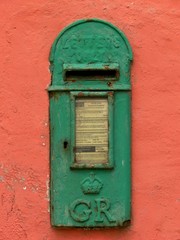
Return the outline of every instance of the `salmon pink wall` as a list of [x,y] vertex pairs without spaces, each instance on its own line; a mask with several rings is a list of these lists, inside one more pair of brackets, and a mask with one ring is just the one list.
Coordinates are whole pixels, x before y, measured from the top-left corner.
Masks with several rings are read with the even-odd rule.
[[[0,7],[0,108],[0,213],[0,240],[88,240],[180,240],[180,198],[179,194],[180,166],[180,61],[180,0],[174,0],[138,0],[134,1],[108,0],[32,0],[28,1],[20,0],[0,0]],[[109,21],[121,29],[127,36],[133,49],[134,59],[132,70],[132,132],[132,225],[126,229],[96,230],[84,230],[80,229],[62,230],[54,229],[50,226],[48,186],[49,182],[49,143],[48,94],[45,90],[50,82],[50,78],[48,58],[50,48],[57,34],[67,25],[78,19],[95,17]]]

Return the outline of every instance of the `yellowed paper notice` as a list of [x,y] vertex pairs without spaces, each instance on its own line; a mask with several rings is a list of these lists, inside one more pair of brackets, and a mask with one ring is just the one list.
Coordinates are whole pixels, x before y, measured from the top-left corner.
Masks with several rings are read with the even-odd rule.
[[83,163],[106,163],[108,160],[108,103],[107,98],[76,98],[76,130],[75,134],[76,138],[76,145],[75,150],[76,158],[76,162]]

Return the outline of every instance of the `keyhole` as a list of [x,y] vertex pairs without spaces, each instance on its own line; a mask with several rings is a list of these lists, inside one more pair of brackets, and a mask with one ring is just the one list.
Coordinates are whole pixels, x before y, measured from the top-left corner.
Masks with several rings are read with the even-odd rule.
[[64,141],[64,149],[67,149],[68,145],[68,142],[66,141]]

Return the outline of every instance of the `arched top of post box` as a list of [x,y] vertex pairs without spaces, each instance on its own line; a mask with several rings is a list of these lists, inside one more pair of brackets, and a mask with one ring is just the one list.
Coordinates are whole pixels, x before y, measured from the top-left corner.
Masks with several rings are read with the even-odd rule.
[[81,88],[90,90],[101,89],[117,89],[130,89],[130,68],[132,57],[132,49],[125,35],[116,27],[105,21],[97,19],[86,19],[82,20],[79,20],[68,26],[57,36],[52,46],[49,59],[50,63],[50,68],[52,76],[52,81],[49,87],[49,91],[58,90],[70,90],[74,89],[76,90]]

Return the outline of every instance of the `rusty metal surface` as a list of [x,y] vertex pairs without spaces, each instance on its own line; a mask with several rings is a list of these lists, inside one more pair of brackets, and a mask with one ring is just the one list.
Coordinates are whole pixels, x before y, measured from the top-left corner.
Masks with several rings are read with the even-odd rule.
[[[131,185],[130,176],[130,106],[131,96],[130,91],[131,87],[130,80],[130,63],[132,59],[132,54],[130,46],[124,34],[116,28],[110,24],[100,20],[92,20],[88,19],[88,21],[79,21],[66,28],[58,37],[53,45],[50,57],[52,78],[52,82],[48,89],[50,94],[51,163],[51,222],[53,226],[60,227],[89,227],[93,228],[104,227],[115,227],[128,225],[130,218],[131,199],[130,194]],[[76,99],[86,99],[85,98],[100,99],[98,98],[106,99],[108,103],[108,117],[107,121],[108,127],[108,148],[106,161],[98,162],[90,158],[85,162],[77,161],[76,153],[79,151],[76,145]],[[91,141],[92,145],[85,148],[89,155],[96,151],[96,144]],[[94,128],[93,132],[99,131],[91,118],[91,124]]]

